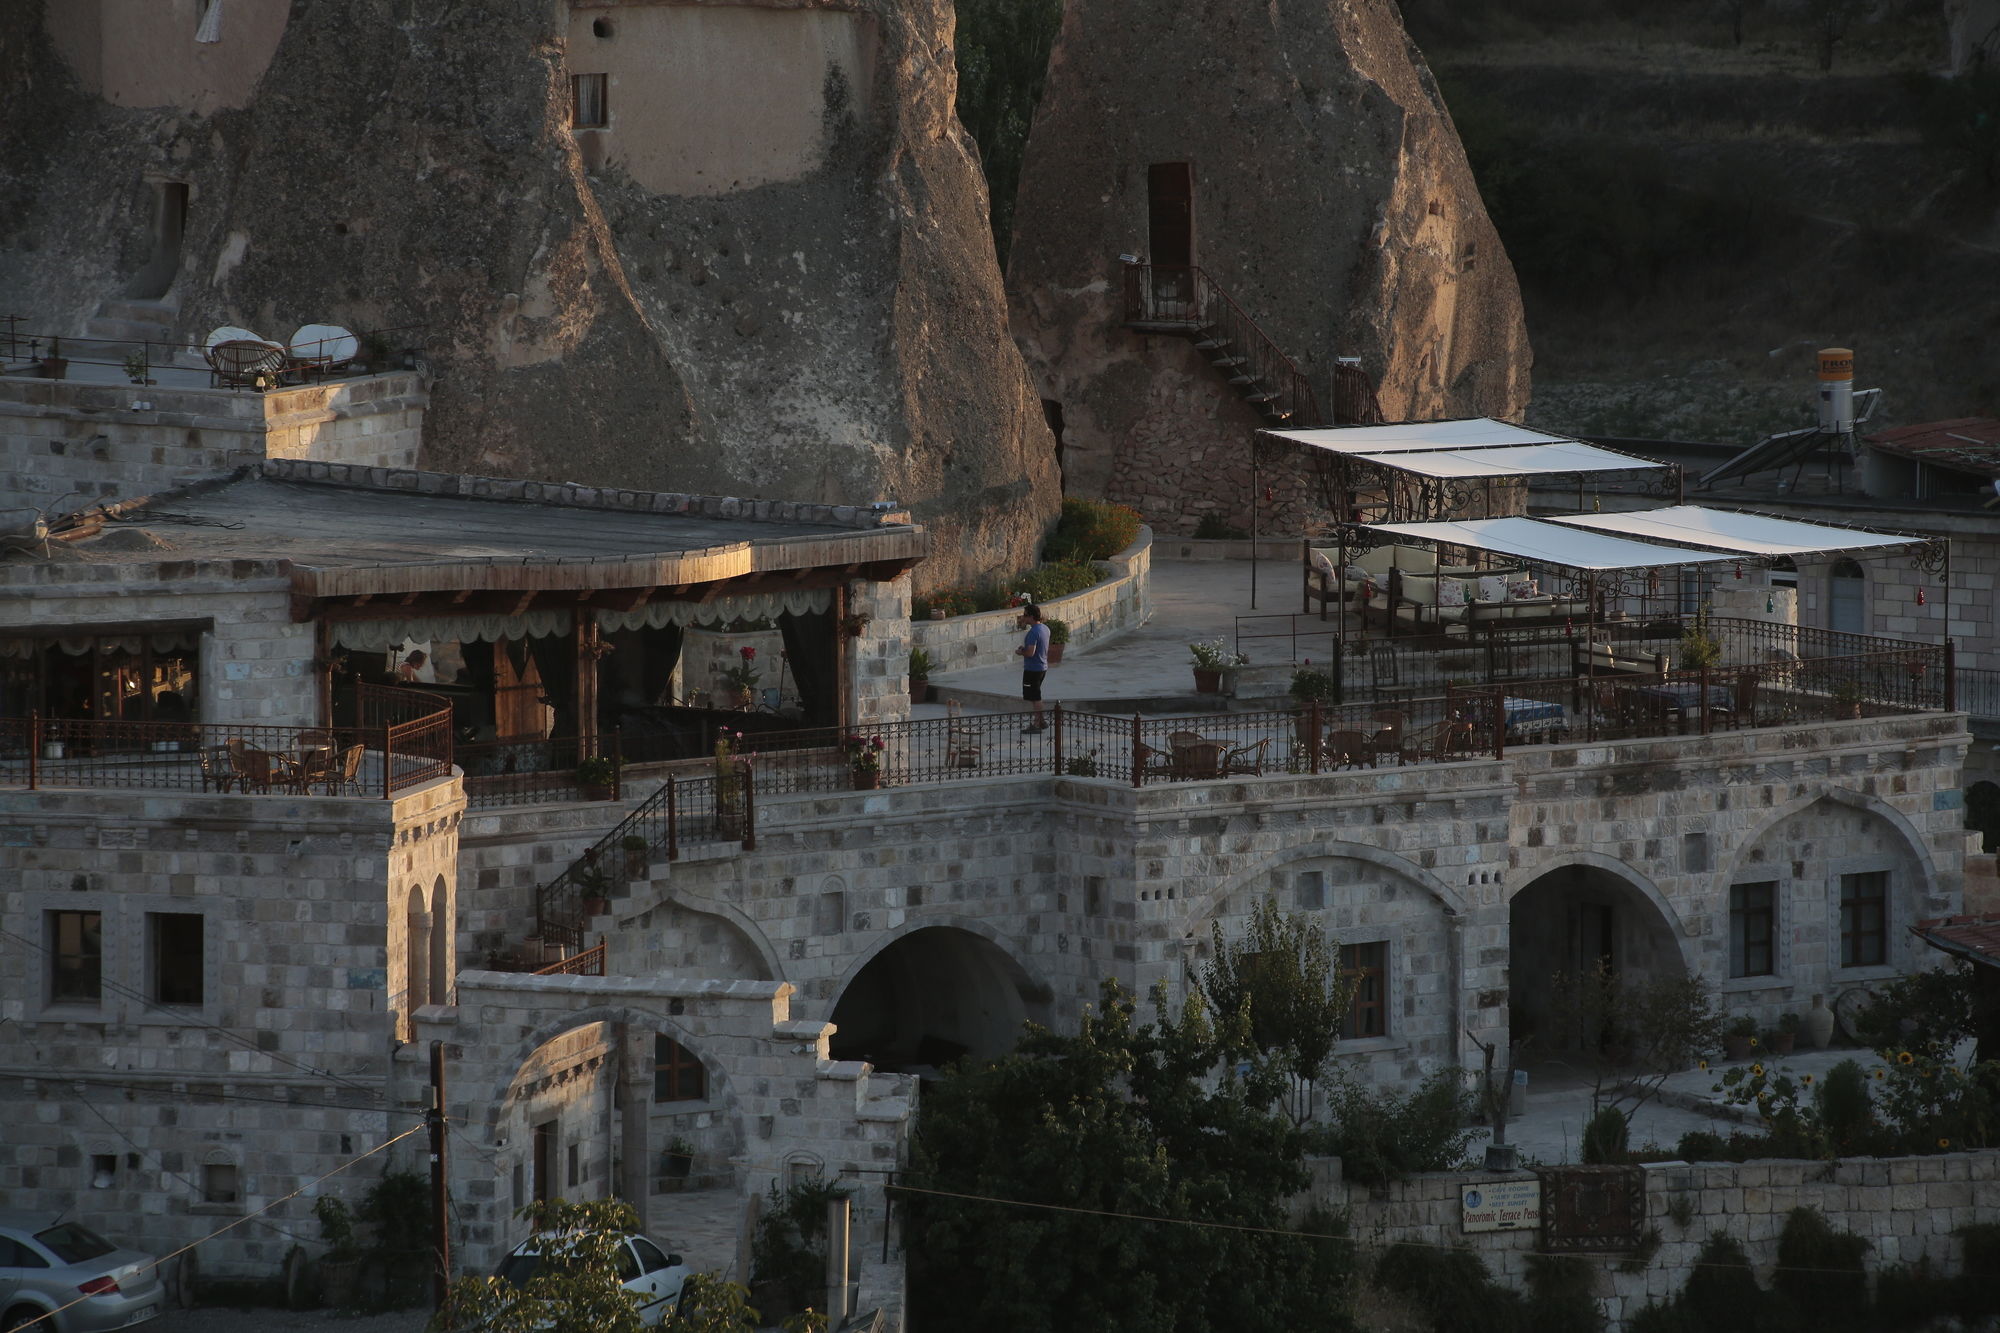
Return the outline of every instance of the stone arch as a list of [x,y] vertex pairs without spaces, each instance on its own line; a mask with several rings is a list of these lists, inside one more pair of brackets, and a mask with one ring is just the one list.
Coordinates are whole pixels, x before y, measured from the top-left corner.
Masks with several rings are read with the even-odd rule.
[[496,1127],[510,1086],[533,1054],[551,1041],[572,1030],[595,1023],[625,1024],[629,1027],[645,1027],[673,1038],[701,1060],[711,1086],[726,1090],[723,1098],[734,1112],[739,1104],[719,1061],[705,1049],[702,1039],[675,1022],[669,1013],[617,1005],[594,1005],[552,1017],[522,1037],[509,1055],[497,1057],[496,1066],[506,1072],[490,1087],[485,1101],[487,1130],[490,1139]]
[[1649,879],[1621,861],[1595,852],[1567,853],[1541,868],[1508,895],[1508,1026],[1511,1041],[1533,1040],[1544,1052],[1573,1048],[1578,1034],[1560,1031],[1554,991],[1546,979],[1561,975],[1583,977],[1603,966],[1625,983],[1685,976],[1694,968],[1679,915]]
[[1007,938],[980,922],[940,916],[878,940],[853,960],[835,990],[833,1052],[836,1058],[865,1058],[885,1069],[943,1065],[961,1054],[990,1058],[1010,1049],[1024,1021],[1050,1022],[1053,990],[1030,969]]
[[1786,819],[1824,800],[1880,816],[1900,836],[1928,884],[1937,881],[1937,867],[1921,834],[1900,810],[1872,795],[1823,783],[1812,791],[1773,807],[1762,820],[1742,837],[1720,864],[1715,884],[1726,885],[1742,872],[1743,860],[1762,838]]
[[762,980],[786,981],[782,959],[765,932],[754,920],[739,908],[727,902],[686,892],[684,888],[670,881],[663,902],[689,912],[712,916],[719,919],[737,931],[747,948],[758,959],[764,973]]
[[1469,907],[1461,894],[1430,871],[1394,853],[1363,844],[1335,840],[1303,844],[1275,852],[1242,871],[1209,893],[1190,901],[1186,919],[1192,932],[1213,916],[1219,904],[1254,884],[1259,878],[1298,862],[1311,860],[1348,859],[1364,862],[1411,882],[1433,895],[1449,913],[1464,914]]
[[455,935],[449,890],[444,876],[440,874],[436,879],[430,895],[430,917],[426,996],[430,1003],[449,1003],[455,989],[453,942]]
[[403,1018],[407,1026],[409,1014],[431,1001],[430,966],[433,919],[429,911],[426,893],[421,885],[412,884],[406,896],[403,948],[404,988]]

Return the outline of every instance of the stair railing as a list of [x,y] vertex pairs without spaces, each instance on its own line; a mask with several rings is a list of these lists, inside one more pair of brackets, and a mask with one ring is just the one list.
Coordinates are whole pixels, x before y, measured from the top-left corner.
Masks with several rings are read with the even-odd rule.
[[1243,377],[1249,382],[1238,386],[1261,410],[1284,419],[1292,427],[1327,425],[1308,377],[1242,307],[1200,266],[1182,268],[1139,263],[1125,264],[1125,315],[1127,324],[1176,327],[1201,341],[1215,343],[1239,363],[1225,368],[1232,378]]

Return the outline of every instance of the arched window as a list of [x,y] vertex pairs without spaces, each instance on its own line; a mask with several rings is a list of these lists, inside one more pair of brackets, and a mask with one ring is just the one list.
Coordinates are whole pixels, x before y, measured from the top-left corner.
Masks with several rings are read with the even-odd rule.
[[413,1015],[416,1009],[429,1002],[429,968],[431,916],[425,909],[423,888],[413,886],[410,890],[406,912],[406,933],[404,955],[406,973],[404,1015]]
[[705,1071],[700,1061],[692,1052],[664,1034],[656,1034],[655,1058],[654,1103],[706,1100]]
[[1835,631],[1853,633],[1865,633],[1865,580],[1860,566],[1852,560],[1843,559],[1834,563],[1829,574],[1828,628]]
[[450,1004],[455,972],[453,961],[454,927],[446,882],[441,874],[436,880],[431,895],[429,961],[426,992],[432,1003]]

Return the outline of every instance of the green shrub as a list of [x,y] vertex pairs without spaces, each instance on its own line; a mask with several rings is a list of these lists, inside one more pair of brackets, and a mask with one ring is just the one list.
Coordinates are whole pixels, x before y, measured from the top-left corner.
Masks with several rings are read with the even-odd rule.
[[1771,1302],[1760,1286],[1741,1244],[1725,1232],[1713,1232],[1699,1250],[1685,1286],[1675,1305],[1691,1319],[1695,1328],[1714,1330],[1758,1327],[1761,1314]]
[[1108,559],[1132,543],[1142,522],[1141,515],[1126,506],[1081,498],[1064,499],[1056,529],[1045,545],[1044,560],[1057,563],[1080,560]]
[[1975,1223],[1957,1228],[1953,1233],[1962,1240],[1964,1256],[1962,1274],[1957,1280],[1956,1314],[1968,1321],[2000,1315],[2000,1284],[1993,1275],[2000,1272],[2000,1223]]
[[1334,677],[1330,672],[1312,667],[1302,667],[1294,672],[1289,691],[1292,697],[1305,702],[1314,699],[1327,700],[1332,699],[1336,691]]
[[1382,1183],[1420,1172],[1447,1170],[1461,1161],[1473,1132],[1465,1128],[1473,1108],[1473,1099],[1456,1067],[1436,1071],[1406,1097],[1391,1089],[1372,1089],[1341,1077],[1334,1083],[1328,1097],[1329,1122],[1313,1130],[1316,1151],[1341,1157],[1344,1177],[1363,1183]]
[[1807,1329],[1865,1327],[1868,1316],[1869,1290],[1862,1257],[1873,1246],[1866,1238],[1834,1230],[1818,1210],[1800,1206],[1791,1210],[1778,1245],[1778,1264],[1772,1276],[1775,1289],[1790,1300]]
[[1039,566],[1014,580],[1019,591],[1027,593],[1032,601],[1039,604],[1095,586],[1104,577],[1097,568],[1086,560],[1069,560]]
[[1628,1122],[1624,1112],[1615,1106],[1604,1106],[1595,1113],[1585,1128],[1582,1139],[1583,1163],[1593,1165],[1612,1165],[1624,1163],[1628,1154]]
[[1873,1135],[1874,1119],[1866,1075],[1857,1061],[1844,1060],[1828,1071],[1815,1095],[1815,1103],[1820,1120],[1836,1155],[1851,1153],[1864,1146]]
[[1251,535],[1247,530],[1230,525],[1219,515],[1211,513],[1203,516],[1197,525],[1192,537],[1202,540],[1247,540]]
[[1932,1272],[1926,1259],[1920,1258],[1914,1266],[1887,1265],[1877,1274],[1874,1319],[1874,1327],[1885,1330],[1923,1328],[1942,1316],[1957,1312],[1957,1285]]
[[1942,967],[1920,971],[1891,981],[1856,1015],[1855,1029],[1864,1044],[1879,1053],[1910,1051],[1936,1058],[1948,1058],[1954,1046],[1973,1031],[1970,967],[1955,960]]
[[913,646],[909,654],[908,674],[911,679],[927,679],[936,668],[936,661],[926,649],[920,646]]
[[1601,1333],[1608,1321],[1595,1296],[1596,1272],[1588,1262],[1573,1256],[1532,1254],[1527,1257],[1528,1309],[1523,1328],[1532,1328],[1537,1333]]
[[1520,1294],[1494,1284],[1480,1256],[1467,1249],[1439,1250],[1429,1245],[1405,1242],[1392,1246],[1378,1262],[1374,1280],[1379,1287],[1412,1301],[1430,1317],[1435,1333],[1515,1333],[1523,1328],[1523,1304]]
[[752,1239],[752,1285],[766,1284],[776,1302],[788,1308],[759,1310],[765,1320],[777,1319],[804,1308],[824,1291],[828,1203],[849,1193],[844,1185],[817,1177],[796,1181],[781,1190],[776,1180],[772,1183]]
[[1689,1131],[1682,1136],[1677,1145],[1676,1152],[1679,1159],[1690,1162],[1725,1160],[1724,1141],[1720,1135],[1707,1131]]

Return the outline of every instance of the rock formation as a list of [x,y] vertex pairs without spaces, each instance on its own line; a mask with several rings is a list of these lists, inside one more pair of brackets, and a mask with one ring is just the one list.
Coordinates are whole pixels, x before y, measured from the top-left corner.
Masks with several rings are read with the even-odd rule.
[[[1441,97],[1390,0],[1070,0],[1027,150],[1008,276],[1015,333],[1044,396],[1062,405],[1065,490],[1130,502],[1156,521],[1187,532],[1204,515],[1247,524],[1249,433],[1266,423],[1186,339],[1137,333],[1125,325],[1121,253],[1168,264],[1178,244],[1303,371],[1330,417],[1337,358],[1358,356],[1386,420],[1519,415],[1527,405],[1530,356],[1515,277],[1484,209]],[[1192,217],[1181,223],[1153,168],[1189,167]]]
[[[935,537],[920,583],[967,581],[1030,564],[1056,504],[1053,445],[1008,330],[977,165],[953,116],[949,0],[864,0],[838,14],[776,0],[718,6],[633,0],[292,0],[288,19],[260,33],[254,15],[283,9],[221,0],[220,41],[197,43],[195,0],[152,0],[142,21],[168,24],[148,55],[186,73],[180,81],[131,74],[130,0],[50,0],[43,25],[0,24],[12,132],[0,144],[0,284],[33,327],[75,335],[103,301],[130,295],[155,256],[159,181],[187,184],[186,227],[167,300],[184,340],[226,321],[281,338],[309,320],[388,330],[392,347],[420,347],[435,376],[423,463],[446,470],[808,500],[899,500]],[[572,75],[609,70],[606,129],[571,131]],[[729,96],[760,99],[720,124]]]

